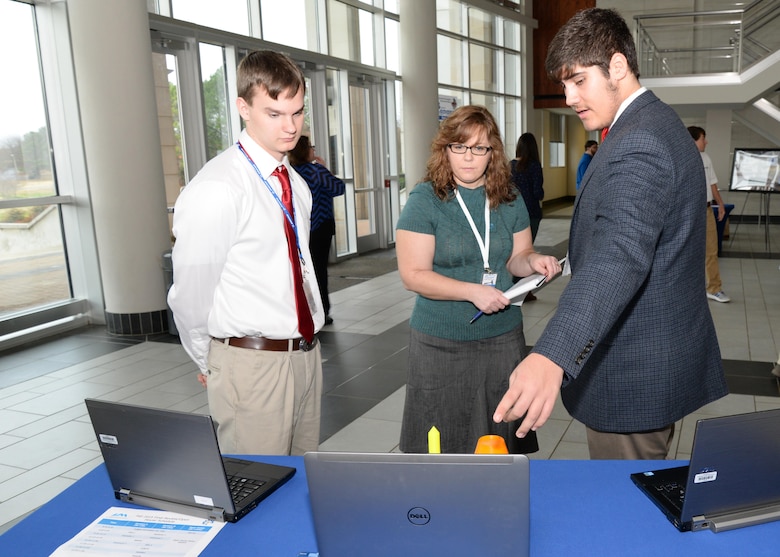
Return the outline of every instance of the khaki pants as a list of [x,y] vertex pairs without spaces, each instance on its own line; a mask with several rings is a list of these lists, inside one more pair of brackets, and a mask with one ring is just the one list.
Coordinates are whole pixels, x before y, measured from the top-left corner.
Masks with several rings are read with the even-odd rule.
[[717,229],[713,210],[709,205],[706,209],[707,213],[706,222],[706,241],[705,264],[706,289],[708,293],[714,294],[722,290],[722,284],[719,271],[718,254]]
[[259,454],[298,455],[318,449],[320,428],[320,410],[322,386],[322,362],[319,342],[308,352],[300,351],[280,352],[248,349],[230,346],[212,339],[209,352],[207,389],[210,414],[217,423],[217,432],[221,452],[229,454]]
[[643,432],[633,433],[616,433],[602,432],[586,427],[587,439],[589,448],[590,458],[595,459],[658,460],[666,459],[670,449],[675,427],[674,423],[665,428]]

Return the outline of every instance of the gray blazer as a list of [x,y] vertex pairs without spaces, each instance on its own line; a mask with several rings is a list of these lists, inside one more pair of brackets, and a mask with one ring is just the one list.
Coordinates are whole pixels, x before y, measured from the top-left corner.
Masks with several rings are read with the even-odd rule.
[[728,394],[716,335],[706,297],[704,272],[706,192],[702,159],[692,139],[675,112],[648,90],[633,101],[615,123],[588,168],[575,203],[569,239],[569,255],[573,274],[559,301],[558,309],[533,349],[564,368],[563,403],[572,416],[595,430],[610,432],[637,432],[665,427],[709,402]]

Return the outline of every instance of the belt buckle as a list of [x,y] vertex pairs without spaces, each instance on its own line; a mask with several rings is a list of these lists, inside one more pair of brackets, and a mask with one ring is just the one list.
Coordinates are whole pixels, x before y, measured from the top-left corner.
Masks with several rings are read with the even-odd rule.
[[312,342],[308,342],[306,339],[302,338],[299,342],[299,348],[301,351],[306,352],[310,351],[314,346],[314,339]]

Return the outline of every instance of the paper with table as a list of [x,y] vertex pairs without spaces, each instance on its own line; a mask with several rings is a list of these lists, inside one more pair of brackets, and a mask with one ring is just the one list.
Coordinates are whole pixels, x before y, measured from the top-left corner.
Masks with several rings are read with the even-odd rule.
[[111,507],[92,523],[55,551],[50,557],[81,557],[90,556],[113,557],[135,556],[152,557],[197,557],[221,530],[225,523],[172,512],[149,509],[135,509],[119,507]]

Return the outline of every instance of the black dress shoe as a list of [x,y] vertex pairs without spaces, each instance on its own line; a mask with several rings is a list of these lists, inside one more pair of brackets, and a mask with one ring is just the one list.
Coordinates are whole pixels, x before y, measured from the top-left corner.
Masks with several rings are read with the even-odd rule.
[[333,319],[329,316],[326,316],[325,321],[325,325],[329,325],[333,323]]

